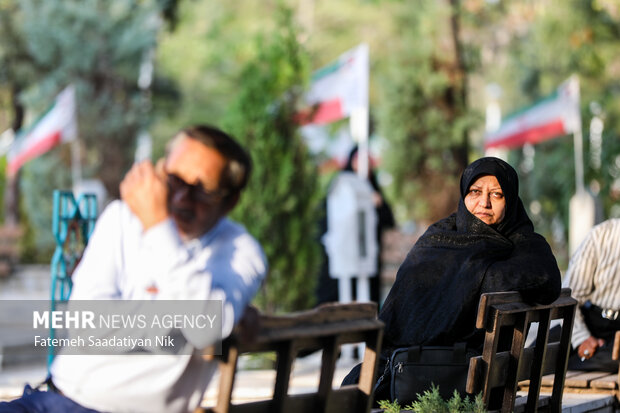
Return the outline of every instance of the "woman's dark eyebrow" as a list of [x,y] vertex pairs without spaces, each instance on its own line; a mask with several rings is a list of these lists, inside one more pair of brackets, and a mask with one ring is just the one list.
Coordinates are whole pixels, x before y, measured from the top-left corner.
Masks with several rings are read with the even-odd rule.
[[[475,188],[482,188],[482,185],[471,184],[470,189]],[[489,189],[489,190],[494,191],[498,190],[502,190],[501,186],[497,186],[499,187],[494,187]]]

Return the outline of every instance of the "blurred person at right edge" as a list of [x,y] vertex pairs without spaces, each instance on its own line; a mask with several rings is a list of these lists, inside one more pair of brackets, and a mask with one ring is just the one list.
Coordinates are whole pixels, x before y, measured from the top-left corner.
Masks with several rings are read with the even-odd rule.
[[568,370],[606,371],[614,373],[618,371],[618,362],[611,359],[615,332],[620,330],[620,219],[610,219],[592,228],[570,260],[563,285],[572,289],[572,295],[579,301],[579,308],[576,313],[572,336],[573,353],[569,359]]

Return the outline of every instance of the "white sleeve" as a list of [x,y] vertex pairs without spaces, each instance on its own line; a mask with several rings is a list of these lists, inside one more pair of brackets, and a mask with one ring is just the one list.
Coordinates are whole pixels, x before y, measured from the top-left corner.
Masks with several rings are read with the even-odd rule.
[[[146,300],[220,300],[222,304],[222,336],[227,337],[256,293],[266,274],[267,266],[263,251],[257,241],[238,225],[225,220],[207,248],[199,248],[195,251],[184,244],[173,221],[168,219],[142,233],[139,225],[124,203],[116,201],[107,207],[98,220],[96,226],[74,278],[75,282],[71,300],[117,299]],[[207,333],[203,336],[185,335],[196,348],[210,346],[213,335]]]
[[246,307],[252,300],[259,288],[265,276],[267,267],[266,260],[258,243],[248,234],[243,234],[236,237],[232,242],[232,250],[229,256],[220,256],[217,265],[218,270],[213,275],[211,298],[222,300],[223,306],[223,318],[222,331],[223,337],[229,336],[234,326],[240,319]]
[[121,297],[117,281],[121,238],[120,225],[121,204],[118,200],[108,206],[99,217],[80,262],[74,272],[72,278],[74,284],[71,293],[71,299],[78,300],[109,299],[117,299]]
[[[220,234],[207,249],[194,253],[184,246],[173,223],[169,220],[149,229],[143,236],[138,265],[136,278],[141,285],[138,291],[146,291],[151,284],[156,287],[158,300],[220,300],[222,304],[222,336],[227,337],[256,293],[266,274],[266,261],[260,246],[249,234],[226,222],[224,228],[218,228]],[[185,335],[196,348],[203,348],[213,343],[204,340],[212,340],[212,335],[201,336],[192,330]],[[149,299],[148,294],[143,299]]]

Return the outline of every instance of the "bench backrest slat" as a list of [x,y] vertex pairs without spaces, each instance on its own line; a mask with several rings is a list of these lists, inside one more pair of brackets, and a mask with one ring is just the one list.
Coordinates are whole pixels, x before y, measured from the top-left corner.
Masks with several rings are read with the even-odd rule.
[[[577,301],[570,296],[570,289],[562,289],[560,297],[552,303],[547,305],[526,303],[518,292],[485,293],[481,297],[476,326],[486,330],[483,354],[470,360],[467,392],[475,394],[481,392],[486,405],[499,403],[495,400],[491,400],[491,391],[496,388],[502,388],[501,412],[509,412],[513,411],[519,380],[530,380],[526,412],[537,412],[540,388],[545,374],[555,373],[554,387],[550,402],[550,412],[561,412],[561,400],[570,346],[570,340]],[[552,320],[562,320],[562,328],[560,342],[550,343],[548,339]],[[535,347],[523,348],[530,325],[534,322],[539,324]],[[500,337],[512,337],[510,348],[500,348]]]
[[[349,304],[325,304],[312,310],[280,316],[259,315],[259,330],[255,339],[250,342],[240,342],[234,333],[225,343],[224,359],[221,365],[220,385],[216,407],[205,412],[226,413],[233,412],[272,413],[285,412],[304,413],[353,411],[358,412],[370,412],[378,360],[383,333],[383,322],[377,319],[377,308],[375,303],[353,303]],[[276,351],[276,377],[272,399],[232,405],[231,400],[238,358],[242,353]],[[301,350],[307,351],[322,350],[322,356],[318,389],[314,393],[302,394],[289,394],[289,384],[294,362]],[[344,386],[335,390],[332,384],[341,346],[354,343],[365,343],[365,349],[359,384],[355,386]]]

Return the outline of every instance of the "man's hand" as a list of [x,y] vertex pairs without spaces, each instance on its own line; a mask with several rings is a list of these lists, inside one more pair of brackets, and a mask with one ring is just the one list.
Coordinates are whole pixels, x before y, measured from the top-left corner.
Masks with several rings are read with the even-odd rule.
[[585,340],[579,345],[578,350],[578,354],[582,361],[590,358],[596,353],[597,349],[605,344],[605,340],[591,336]]
[[138,218],[141,222],[145,231],[163,221],[168,217],[167,204],[167,187],[165,179],[165,174],[163,170],[163,159],[157,163],[157,171],[150,161],[144,161],[133,165],[120,184],[120,189],[121,199],[126,202],[130,209]]

